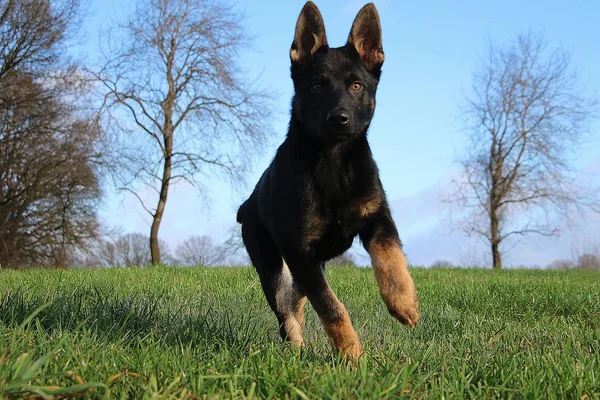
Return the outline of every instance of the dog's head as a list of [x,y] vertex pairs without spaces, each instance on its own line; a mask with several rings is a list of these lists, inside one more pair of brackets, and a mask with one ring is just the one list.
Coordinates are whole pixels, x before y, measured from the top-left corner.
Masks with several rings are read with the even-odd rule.
[[375,107],[375,96],[384,58],[382,47],[381,30],[378,13],[374,5],[370,2],[360,10],[355,19],[345,46],[337,48],[328,47],[323,19],[316,5],[310,1],[304,5],[297,22],[294,41],[290,52],[292,76],[295,89],[292,112],[299,123],[317,140],[332,143],[354,139],[365,133],[371,121]]

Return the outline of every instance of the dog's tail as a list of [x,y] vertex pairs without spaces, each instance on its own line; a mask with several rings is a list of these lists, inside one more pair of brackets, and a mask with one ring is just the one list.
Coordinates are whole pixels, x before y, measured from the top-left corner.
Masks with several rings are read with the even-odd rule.
[[239,207],[236,218],[237,223],[242,223],[248,200],[247,200]]

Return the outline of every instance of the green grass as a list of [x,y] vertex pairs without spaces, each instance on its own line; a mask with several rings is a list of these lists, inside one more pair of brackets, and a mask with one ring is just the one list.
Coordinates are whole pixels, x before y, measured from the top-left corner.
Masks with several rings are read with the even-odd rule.
[[366,352],[357,365],[347,365],[334,356],[313,309],[307,309],[306,347],[300,352],[280,343],[275,320],[264,299],[256,274],[252,268],[136,268],[105,270],[54,270],[0,271],[0,395],[11,399],[29,395],[92,398],[300,398],[304,399],[457,398],[557,398],[561,399],[600,398],[600,273],[592,271],[563,271],[416,269],[412,271],[420,296],[422,319],[415,329],[406,329],[386,313],[370,269],[340,268],[327,270],[331,284],[347,308]]

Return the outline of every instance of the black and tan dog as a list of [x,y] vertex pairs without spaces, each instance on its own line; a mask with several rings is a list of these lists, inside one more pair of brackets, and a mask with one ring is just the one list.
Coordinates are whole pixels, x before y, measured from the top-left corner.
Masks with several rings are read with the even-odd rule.
[[294,41],[291,48],[291,73],[295,89],[288,135],[251,194],[238,210],[237,221],[241,223],[244,243],[260,278],[265,295],[278,320],[282,337],[301,346],[305,302],[308,297],[337,349],[348,359],[356,359],[361,353],[359,338],[353,328],[346,310],[328,284],[324,275],[324,262],[347,251],[357,234],[370,255],[381,295],[390,313],[404,324],[413,327],[419,318],[418,303],[414,284],[407,268],[407,263],[397,231],[391,215],[367,139],[367,133],[375,108],[375,97],[384,58],[378,12],[373,4],[366,5],[356,16],[346,46],[331,49],[327,42],[323,20],[317,7],[309,0],[302,10],[297,22]]

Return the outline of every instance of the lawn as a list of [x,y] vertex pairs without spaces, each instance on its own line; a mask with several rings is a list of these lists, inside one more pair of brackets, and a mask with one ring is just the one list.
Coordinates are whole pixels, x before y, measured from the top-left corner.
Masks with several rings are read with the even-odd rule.
[[371,269],[333,268],[327,271],[332,286],[346,306],[366,352],[357,364],[349,365],[339,360],[332,352],[315,312],[307,307],[306,346],[301,352],[279,342],[275,318],[266,304],[255,271],[250,268],[131,268],[105,270],[54,270],[0,271],[0,395],[6,398],[43,397],[119,398],[248,399],[252,398],[351,399],[410,398],[534,398],[589,399],[600,398],[600,271],[573,271],[430,269],[412,269],[420,298],[422,318],[417,327],[408,330],[388,315],[379,296]]

